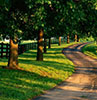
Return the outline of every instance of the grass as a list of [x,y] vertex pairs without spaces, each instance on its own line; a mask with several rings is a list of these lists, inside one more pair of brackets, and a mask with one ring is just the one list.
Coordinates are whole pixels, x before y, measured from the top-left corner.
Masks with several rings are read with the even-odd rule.
[[38,41],[34,40],[21,40],[21,44],[25,44],[32,43],[36,43]]
[[6,59],[0,59],[0,100],[32,100],[33,98],[34,97],[39,95],[43,93],[44,93],[44,91],[48,90],[54,87],[61,82],[68,78],[74,71],[74,67],[73,63],[69,60],[61,53],[63,48],[72,44],[63,44],[60,46],[56,45],[58,44],[53,44],[51,49],[48,49],[48,51],[45,55],[44,53],[44,60],[43,62],[39,61],[36,61],[36,50],[30,50],[26,52],[19,56],[19,66],[22,68],[24,68],[24,71],[14,70],[2,69],[1,66],[6,66],[8,60]]
[[88,98],[88,95],[82,95],[81,98],[86,99],[84,98]]
[[87,44],[82,50],[83,53],[89,56],[97,59],[97,44],[93,43],[89,44]]
[[[36,43],[38,41],[34,40],[21,40],[21,44],[25,44],[32,43]],[[10,43],[6,41],[0,41],[1,44],[2,42],[5,43]]]

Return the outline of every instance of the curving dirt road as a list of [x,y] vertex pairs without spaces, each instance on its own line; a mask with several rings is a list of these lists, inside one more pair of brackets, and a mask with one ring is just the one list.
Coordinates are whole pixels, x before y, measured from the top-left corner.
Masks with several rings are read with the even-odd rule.
[[48,93],[43,95],[33,100],[97,100],[97,60],[89,57],[85,55],[81,52],[81,48],[86,44],[84,43],[82,44],[78,44],[71,46],[67,48],[64,48],[63,52],[67,57],[68,58],[74,63],[76,67],[75,68],[76,71],[75,72],[72,76],[68,78],[65,82],[58,86],[54,89],[47,92]]

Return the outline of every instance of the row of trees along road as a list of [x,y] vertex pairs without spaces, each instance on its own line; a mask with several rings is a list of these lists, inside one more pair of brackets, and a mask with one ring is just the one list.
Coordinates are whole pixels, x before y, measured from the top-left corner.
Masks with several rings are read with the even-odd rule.
[[[38,40],[37,59],[38,60],[43,62],[43,37],[45,42],[45,48],[44,46],[45,51],[44,52],[46,52],[46,40],[48,37],[49,41],[49,48],[51,47],[50,44],[50,38],[53,37],[68,36],[68,44],[69,42],[69,36],[73,37],[75,34],[75,42],[78,35],[78,37],[80,37],[89,36],[87,35],[92,35],[95,37],[97,34],[97,29],[96,31],[97,26],[97,22],[96,24],[97,18],[97,0],[0,0],[0,34],[4,35],[3,36],[9,35],[10,37],[10,54],[8,62],[8,67],[6,68],[15,69],[19,69],[18,60],[18,39],[19,37],[23,37],[23,39],[30,39],[37,38]],[[61,41],[60,39],[59,37],[59,41]]]

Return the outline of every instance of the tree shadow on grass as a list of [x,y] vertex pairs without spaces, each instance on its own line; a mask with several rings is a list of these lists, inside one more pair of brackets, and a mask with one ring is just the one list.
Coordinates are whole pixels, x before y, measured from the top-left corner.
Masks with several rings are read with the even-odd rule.
[[31,58],[36,57],[36,54],[35,53],[31,54],[30,53],[26,53],[26,54],[21,55],[18,57],[25,58]]
[[53,59],[60,59],[58,60],[63,59],[65,60],[66,58],[63,56],[55,55],[51,55],[51,53],[49,57],[49,53],[48,55],[45,55],[44,58],[50,59],[48,58]]
[[0,59],[0,62],[8,62],[8,59],[4,58],[2,59]]
[[[37,57],[35,53],[29,54],[27,53],[18,57],[25,58],[36,58]],[[57,56],[54,55],[55,53],[50,54],[46,53],[48,54],[44,55],[44,58],[49,58],[53,59],[56,58],[60,58],[60,56],[55,55]],[[58,53],[56,53],[56,54],[57,54]],[[61,53],[60,52],[60,54],[61,54]]]
[[25,59],[27,60],[21,59],[19,59],[19,62],[22,64],[26,64],[31,65],[40,66],[42,69],[42,67],[45,68],[49,67],[49,68],[53,69],[53,68],[58,70],[61,71],[62,70],[63,71],[74,72],[74,65],[66,64],[53,61],[42,61],[44,62],[39,61],[29,60]]
[[61,54],[61,52],[55,52],[55,53],[47,51],[47,54],[51,54],[49,55],[54,54]]
[[30,50],[25,52],[22,54],[18,56],[21,57],[24,58],[22,57],[29,58],[36,57],[37,52],[35,51]]
[[11,98],[9,99],[8,100],[12,99],[11,100],[19,99],[17,100],[26,100],[35,96],[36,95],[38,95],[44,91],[42,90],[46,90],[52,88],[53,84],[58,84],[56,83],[63,81],[59,79],[48,78],[50,77],[44,77],[36,73],[24,71],[16,70],[0,69],[0,97],[4,98],[2,99],[6,98],[4,99]]
[[47,50],[48,53],[46,54],[61,54],[62,48],[51,48]]
[[[41,76],[41,73],[40,75],[34,72],[22,71],[17,70],[13,70],[3,69],[1,67],[0,72],[0,83],[1,81],[0,90],[0,97],[2,97],[4,99],[11,100],[9,99],[16,100],[14,99],[23,100],[28,100],[26,99],[31,98],[41,93],[45,90],[52,88],[56,84],[62,81],[61,78],[56,79],[47,77],[48,76]],[[33,69],[33,65],[38,66],[40,66],[40,68],[45,68],[49,66],[51,69],[49,70],[52,70],[52,68],[59,70],[57,71],[62,71],[73,72],[74,68],[74,66],[73,65],[69,65],[69,64],[64,65],[64,63],[60,63],[55,61],[46,61],[40,62],[32,60],[33,58],[34,56],[35,58],[36,52],[30,51],[28,51],[22,55],[20,55],[21,59],[19,59],[20,64],[27,64],[27,65],[31,64]],[[7,60],[3,59],[5,60],[1,60],[0,62],[7,62]],[[48,56],[46,57],[54,59],[54,57]],[[27,58],[32,58],[31,60],[25,59]],[[29,67],[28,65],[27,67]]]
[[[30,51],[32,50],[28,51],[24,53],[21,55],[19,56],[22,57],[29,58],[33,57],[37,57],[37,52],[35,51]],[[55,49],[54,50],[55,52],[50,52],[53,50],[49,49],[51,50],[47,50],[46,56],[47,55],[50,55],[50,59],[52,54],[61,54],[61,51],[59,48],[60,51],[58,52],[57,53]],[[48,57],[49,57],[49,56],[48,56]]]
[[97,50],[93,51],[95,52],[91,52],[94,53],[97,57]]
[[[68,71],[69,72],[73,72],[74,70],[74,66],[72,64],[68,64],[67,62],[67,64],[63,62],[64,63],[62,63],[55,61],[51,61],[52,59],[56,59],[57,60],[58,59],[59,60],[63,59],[66,60],[64,59],[68,60],[63,56],[60,57],[59,55],[54,56],[56,55],[53,56],[51,53],[51,55],[47,53],[48,54],[44,55],[44,59],[46,59],[46,60],[40,62],[38,61],[33,60],[33,58],[37,57],[36,56],[36,52],[30,51],[29,51],[24,54],[20,56],[19,63],[21,64],[25,64],[32,65],[33,67],[33,65],[42,67],[47,68],[47,67],[51,67],[51,70],[53,68],[59,70]],[[50,61],[47,59],[51,59]],[[60,50],[60,48],[57,49]],[[50,50],[52,51],[51,48]],[[47,60],[49,61],[46,61]]]

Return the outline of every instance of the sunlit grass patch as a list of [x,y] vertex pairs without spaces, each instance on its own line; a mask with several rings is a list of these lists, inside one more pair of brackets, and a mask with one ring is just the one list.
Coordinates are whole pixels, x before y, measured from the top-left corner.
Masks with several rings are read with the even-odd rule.
[[[36,61],[36,50],[30,50],[26,52],[19,56],[19,66],[23,68],[24,70],[25,71],[13,70],[4,69],[0,68],[0,100],[26,100],[31,99],[36,96],[44,92],[44,91],[52,88],[69,77],[74,71],[74,66],[72,62],[65,57],[62,53],[62,49],[67,46],[72,44],[61,44],[63,45],[59,46],[56,44],[54,44],[50,50],[49,48],[46,54],[44,54],[44,61]],[[0,59],[0,67],[2,66],[6,66],[8,60],[6,59]],[[75,43],[71,43],[73,44]]]
[[34,40],[21,40],[21,44],[25,44],[32,43],[36,43],[38,41]]
[[86,45],[82,50],[83,53],[89,56],[97,59],[97,44],[93,43]]

